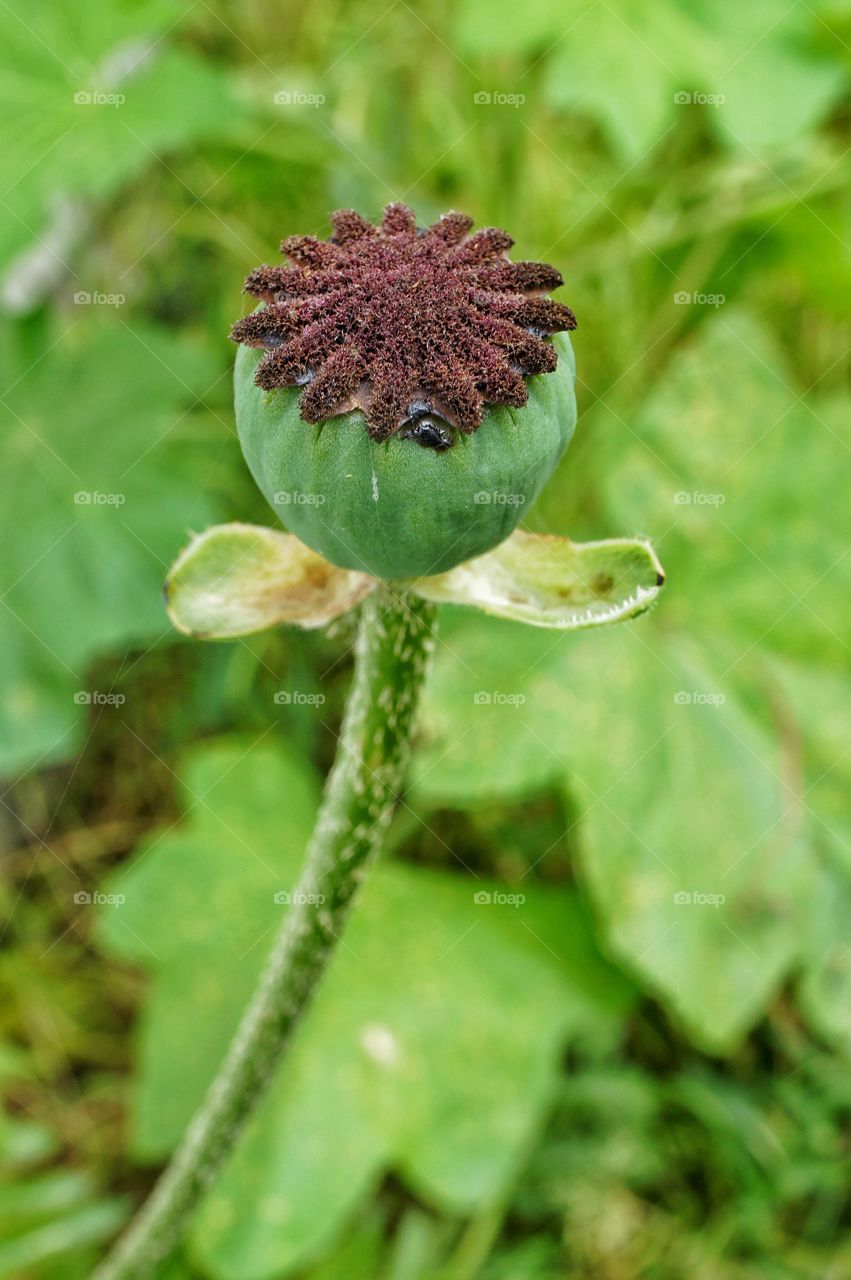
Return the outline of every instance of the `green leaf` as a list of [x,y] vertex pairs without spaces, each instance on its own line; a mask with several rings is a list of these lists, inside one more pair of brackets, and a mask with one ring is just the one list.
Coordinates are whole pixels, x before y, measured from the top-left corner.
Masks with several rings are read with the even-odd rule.
[[696,87],[697,66],[707,38],[675,2],[661,0],[619,0],[599,5],[590,0],[577,6],[565,37],[555,45],[547,79],[548,95],[556,104],[589,114],[599,121],[612,147],[637,163],[661,138],[676,120],[676,93]]
[[[194,1252],[214,1276],[244,1280],[276,1276],[323,1247],[383,1172],[392,1167],[425,1199],[452,1212],[467,1212],[495,1199],[512,1177],[544,1113],[566,1039],[610,1040],[631,999],[628,987],[596,954],[575,895],[559,890],[498,887],[466,875],[446,875],[408,866],[387,865],[374,868],[333,964],[272,1087],[203,1210],[194,1237]],[[156,838],[112,885],[126,900],[103,914],[103,937],[111,950],[142,963],[156,978],[142,1028],[140,1082],[133,1120],[134,1150],[145,1159],[162,1158],[177,1140],[215,1071],[287,905],[274,901],[294,886],[314,804],[314,782],[296,758],[268,747],[222,743],[198,749],[188,766],[188,821]],[[186,1008],[194,1010],[191,1033],[187,1035]]]
[[61,1257],[70,1270],[74,1254],[91,1245],[105,1243],[123,1226],[128,1214],[128,1201],[123,1197],[111,1197],[76,1208],[19,1234],[0,1239],[0,1280],[19,1280],[19,1276],[36,1274],[30,1269],[46,1261]]
[[[696,1043],[713,1051],[731,1050],[760,1014],[785,975],[801,960],[806,898],[820,871],[815,847],[826,840],[837,863],[849,831],[842,811],[841,714],[827,715],[845,658],[841,616],[848,593],[840,475],[836,466],[841,405],[800,398],[789,372],[761,329],[745,316],[721,312],[681,353],[628,429],[602,413],[600,472],[612,522],[645,530],[659,547],[674,586],[651,619],[607,633],[552,640],[467,616],[446,627],[424,712],[425,740],[415,775],[419,795],[436,803],[464,804],[465,796],[520,795],[562,780],[579,806],[580,863],[612,945],[687,1028]],[[797,680],[806,657],[809,677]]]
[[[290,891],[314,820],[317,798],[316,780],[296,758],[270,750],[224,742],[199,749],[187,762],[180,801],[188,821],[172,833],[156,839],[118,880],[127,903],[102,915],[102,933],[112,949],[151,968],[159,977],[157,997],[147,1012],[141,1050],[142,1085],[134,1107],[132,1143],[135,1154],[144,1160],[158,1160],[175,1145],[222,1058],[283,911],[274,894]],[[186,1009],[191,1006],[199,1012],[193,1035],[186,1036]],[[180,1070],[174,1071],[179,1046]]]
[[827,42],[828,56],[816,50],[816,41],[827,29],[808,4],[794,4],[779,12],[773,0],[754,0],[746,5],[731,5],[725,0],[689,0],[685,6],[704,29],[705,71],[699,85],[683,84],[684,89],[700,88],[722,99],[712,111],[713,123],[729,144],[746,154],[762,156],[797,141],[817,124],[847,85],[847,70],[842,64],[840,40]]
[[20,1120],[0,1111],[0,1161],[3,1165],[10,1166],[32,1164],[56,1154],[59,1144],[55,1135],[46,1127],[29,1120]]
[[515,50],[526,53],[539,48],[546,48],[564,29],[564,8],[552,0],[531,0],[521,11],[512,0],[466,0],[457,7],[455,15],[455,35],[462,49],[467,53],[484,55]]
[[683,72],[690,50],[700,49],[703,34],[681,8],[670,0],[617,0],[602,5],[594,0],[576,0],[567,7],[558,0],[539,0],[521,8],[507,0],[464,0],[458,11],[456,34],[467,56],[535,54],[545,59],[544,85],[549,99],[559,106],[590,115],[600,123],[614,149],[638,160],[660,137],[674,117],[674,93],[692,78]]
[[645,612],[656,601],[664,581],[663,571],[650,545],[642,540],[617,539],[581,544],[568,539],[517,531],[493,551],[465,563],[446,573],[413,581],[411,588],[430,601],[473,605],[491,614],[540,627],[568,630],[584,629],[627,619]]
[[[57,1136],[49,1127],[26,1116],[11,1115],[5,1107],[0,1106],[0,1173],[7,1175],[14,1172],[20,1175],[22,1166],[31,1165],[55,1156],[60,1146]],[[21,1049],[0,1038],[0,1086],[5,1086],[7,1081],[27,1079],[32,1075],[32,1063]]]
[[847,748],[847,727],[851,720],[851,693],[844,670],[816,662],[794,661],[783,656],[765,654],[767,671],[770,676],[772,691],[787,731],[797,735],[793,765],[801,776],[805,814],[814,847],[824,855],[824,859],[851,882],[851,844],[849,837],[848,795],[851,791],[851,760]]
[[3,556],[0,568],[0,769],[6,773],[38,757],[54,761],[73,752],[85,718],[95,705],[108,712],[111,703],[97,700],[114,692],[92,688],[88,665],[109,648],[154,640],[169,631],[160,593],[165,569],[190,525],[204,525],[218,514],[205,482],[210,473],[201,444],[187,445],[186,411],[215,379],[215,366],[200,352],[160,331],[115,320],[108,326],[81,322],[42,358],[14,360],[8,343],[4,370],[9,416],[5,432],[5,463],[0,481]]
[[421,716],[420,744],[411,768],[413,787],[424,801],[461,807],[498,796],[517,801],[563,778],[565,765],[558,743],[573,730],[563,717],[564,676],[547,657],[574,647],[564,636],[549,636],[520,624],[491,620],[448,608],[441,611],[439,638],[433,672],[427,685]]
[[641,624],[604,633],[522,644],[518,629],[491,624],[488,636],[479,622],[447,628],[424,718],[427,743],[414,776],[420,794],[439,804],[464,803],[464,795],[518,795],[563,779],[581,812],[579,844],[583,870],[614,948],[675,1013],[698,1043],[716,1051],[728,1048],[756,1018],[796,953],[795,907],[805,883],[802,852],[794,848],[780,819],[785,799],[768,742],[740,712],[729,689],[693,649],[669,643]]
[[[4,221],[0,260],[7,263],[17,253],[20,280],[6,285],[6,302],[21,309],[28,304],[38,272],[64,279],[66,261],[85,228],[85,201],[108,196],[157,160],[158,155],[205,136],[220,137],[234,117],[235,104],[221,73],[191,54],[171,48],[179,22],[188,11],[174,0],[151,0],[131,6],[110,0],[89,7],[73,25],[55,6],[27,6],[17,1],[0,7],[0,36],[6,55],[0,79],[0,107],[7,119],[14,115],[18,127],[8,133],[0,162],[0,180],[13,216]],[[68,286],[69,294],[87,284]]]
[[809,893],[807,901],[808,912],[804,937],[804,962],[798,988],[798,994],[804,1014],[815,1032],[842,1049],[847,1057],[851,1057],[851,948],[848,943],[851,926],[851,884],[847,876],[826,867]]
[[80,1171],[59,1169],[11,1183],[0,1184],[0,1221],[4,1223],[3,1233],[20,1226],[74,1208],[89,1197],[93,1190],[91,1178]]
[[204,639],[231,638],[287,623],[311,629],[324,626],[359,603],[377,583],[368,575],[335,567],[295,537],[259,526],[234,523],[211,528],[195,538],[176,560],[166,580],[166,596],[169,615],[179,631]]
[[844,450],[842,437],[848,410],[847,398],[803,397],[776,343],[746,313],[721,308],[716,318],[684,346],[639,415],[628,427],[604,415],[600,434],[605,444],[599,467],[612,516],[653,536],[672,578],[683,584],[667,597],[668,618],[724,648],[731,639],[739,662],[746,661],[745,641],[790,658],[840,669],[846,652],[842,637],[851,564],[847,555],[840,472],[836,465]]
[[772,0],[756,0],[750,5],[733,6],[722,0],[576,0],[567,7],[559,0],[537,0],[527,9],[503,1],[467,0],[459,7],[455,33],[467,57],[479,54],[537,55],[546,59],[546,89],[553,103],[590,116],[601,125],[612,148],[636,163],[687,113],[701,113],[726,142],[740,150],[761,155],[805,136],[843,92],[845,76],[839,39],[820,52],[814,42],[826,29],[808,5],[792,5],[780,14]]

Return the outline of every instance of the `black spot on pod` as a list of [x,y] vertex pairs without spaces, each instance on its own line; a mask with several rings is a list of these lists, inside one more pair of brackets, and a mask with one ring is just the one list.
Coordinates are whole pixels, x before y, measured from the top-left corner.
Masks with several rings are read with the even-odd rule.
[[453,445],[453,438],[448,426],[438,419],[430,416],[422,416],[413,421],[403,424],[400,434],[403,439],[409,439],[414,441],[422,447],[428,448],[438,451],[444,451]]

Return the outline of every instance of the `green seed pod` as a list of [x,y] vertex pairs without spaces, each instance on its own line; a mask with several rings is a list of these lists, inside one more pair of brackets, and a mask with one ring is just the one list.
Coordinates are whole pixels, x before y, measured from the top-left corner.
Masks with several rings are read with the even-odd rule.
[[281,246],[297,266],[286,268],[261,267],[250,276],[246,288],[268,304],[236,324],[233,337],[241,343],[235,370],[236,420],[242,448],[256,482],[287,528],[332,563],[389,580],[440,574],[506,540],[535,501],[570,440],[576,421],[574,356],[566,331],[576,325],[569,309],[542,295],[562,278],[543,263],[510,263],[504,254],[511,238],[491,228],[469,238],[470,219],[451,213],[423,233],[416,228],[409,210],[391,205],[378,229],[348,210],[332,216],[335,234],[330,242],[292,238]]

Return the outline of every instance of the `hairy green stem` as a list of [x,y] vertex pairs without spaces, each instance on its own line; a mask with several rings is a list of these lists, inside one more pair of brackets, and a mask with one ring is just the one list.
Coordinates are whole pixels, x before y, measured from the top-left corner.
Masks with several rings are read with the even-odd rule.
[[292,905],[221,1068],[172,1159],[140,1213],[110,1255],[94,1273],[91,1280],[146,1280],[180,1240],[192,1211],[226,1159],[287,1046],[332,955],[368,861],[379,848],[403,780],[416,705],[433,642],[434,606],[416,597],[400,595],[383,586],[364,602],[355,653],[355,674],[346,709],[336,757]]

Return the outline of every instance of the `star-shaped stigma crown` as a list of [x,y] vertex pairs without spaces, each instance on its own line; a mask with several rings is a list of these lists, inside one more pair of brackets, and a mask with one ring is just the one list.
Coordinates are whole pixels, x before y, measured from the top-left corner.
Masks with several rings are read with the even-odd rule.
[[[480,427],[487,404],[521,407],[529,397],[523,377],[555,370],[558,355],[547,337],[577,327],[572,310],[544,295],[564,282],[559,272],[547,264],[507,259],[513,240],[505,231],[490,227],[471,234],[472,218],[450,211],[426,229],[417,227],[413,211],[399,203],[388,205],[378,227],[351,209],[331,214],[333,233],[329,240],[293,235],[280,245],[293,266],[258,266],[248,277],[244,289],[267,305],[236,323],[230,336],[239,343],[267,350],[256,369],[255,383],[265,390],[301,386],[301,417],[312,424],[357,408],[363,412],[370,437],[382,441],[401,430],[436,448],[447,447],[453,437],[432,418],[433,414],[464,433]],[[425,439],[424,430],[444,434]]]

